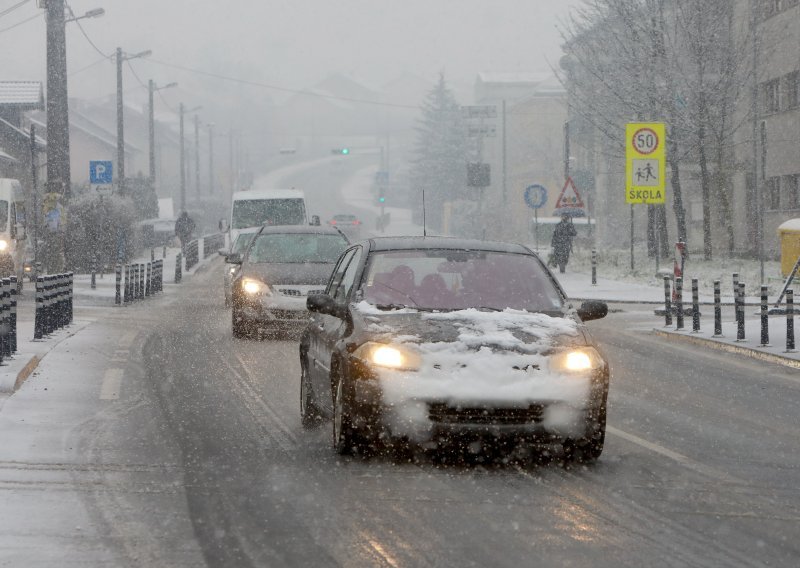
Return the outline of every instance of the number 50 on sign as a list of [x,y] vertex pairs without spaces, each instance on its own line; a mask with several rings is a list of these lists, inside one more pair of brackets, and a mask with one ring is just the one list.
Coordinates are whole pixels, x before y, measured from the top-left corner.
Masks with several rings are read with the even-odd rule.
[[666,175],[665,152],[665,125],[661,123],[627,123],[626,128],[626,202],[632,204],[640,203],[649,204],[665,204],[665,179]]

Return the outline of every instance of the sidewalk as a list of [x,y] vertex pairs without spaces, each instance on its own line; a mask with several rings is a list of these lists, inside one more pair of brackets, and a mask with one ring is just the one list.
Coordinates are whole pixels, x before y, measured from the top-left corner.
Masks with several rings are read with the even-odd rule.
[[[76,316],[72,324],[39,340],[34,340],[35,298],[35,284],[25,280],[23,294],[18,298],[17,323],[17,351],[11,358],[6,358],[0,366],[0,407],[4,398],[17,390],[35,371],[42,359],[63,341],[75,335],[97,320],[87,316]],[[115,273],[102,275],[98,273],[96,277],[96,289],[91,289],[91,276],[87,274],[75,274],[73,294],[75,308],[86,307],[110,307],[114,305],[116,289]],[[175,261],[180,248],[168,248],[164,265],[164,295],[179,285],[174,284]],[[219,255],[215,249],[204,256],[201,242],[199,263],[190,270],[182,270],[184,278],[204,269],[207,264]],[[145,255],[131,262],[145,263],[150,261],[150,254],[148,250]],[[156,249],[156,260],[161,259],[163,249]]]

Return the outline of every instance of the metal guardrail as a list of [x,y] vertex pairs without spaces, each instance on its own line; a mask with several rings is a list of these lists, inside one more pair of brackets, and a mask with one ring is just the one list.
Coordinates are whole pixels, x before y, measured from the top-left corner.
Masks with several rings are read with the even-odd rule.
[[151,296],[163,291],[163,269],[164,263],[163,258],[146,263],[139,263],[124,265],[117,265],[115,271],[116,280],[115,305],[125,305]]

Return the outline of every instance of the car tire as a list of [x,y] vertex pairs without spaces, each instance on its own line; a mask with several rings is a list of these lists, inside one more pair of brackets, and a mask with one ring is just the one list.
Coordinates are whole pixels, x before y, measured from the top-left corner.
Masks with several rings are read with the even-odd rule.
[[343,455],[348,455],[358,452],[362,447],[361,438],[358,431],[352,424],[349,400],[348,383],[344,377],[339,377],[336,383],[336,386],[333,403],[334,408],[333,425],[333,445],[338,454]]
[[300,391],[300,410],[302,426],[307,429],[311,429],[317,427],[320,423],[321,415],[319,411],[308,371],[307,361],[302,361],[301,366]]
[[248,338],[251,333],[251,329],[252,325],[234,306],[232,310],[232,334],[234,338],[241,339]]
[[606,429],[606,408],[605,404],[599,409],[596,420],[592,423],[592,434],[584,438],[577,440],[568,440],[563,445],[564,454],[566,462],[577,463],[593,463],[597,461],[603,452]]

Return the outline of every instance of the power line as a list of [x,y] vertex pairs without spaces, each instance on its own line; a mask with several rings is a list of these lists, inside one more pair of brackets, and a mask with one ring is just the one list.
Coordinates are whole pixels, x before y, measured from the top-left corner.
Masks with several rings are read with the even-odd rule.
[[[88,35],[82,26],[80,20],[76,19],[75,18],[74,22],[77,26],[84,37],[87,41],[97,53],[106,58],[110,59],[111,55],[103,52],[93,41]],[[66,6],[73,18],[75,17],[74,13],[70,5],[65,2]]]
[[0,29],[0,34],[14,29],[18,27],[35,19],[42,17],[43,13],[38,13],[34,15],[6,28]]
[[305,90],[295,89],[227,76],[185,66],[157,60],[150,58],[147,61],[160,65],[189,72],[208,77],[240,84],[284,92],[303,95],[325,99],[339,100],[341,101],[378,106],[419,110],[419,107],[415,105],[409,105],[364,99],[360,99],[326,94]]
[[69,77],[78,74],[106,61],[108,61],[111,59],[108,57],[104,57],[98,60],[79,69],[68,74]]
[[15,4],[4,10],[0,11],[0,18],[1,18],[9,14],[19,8],[30,2],[30,0],[23,0]]

